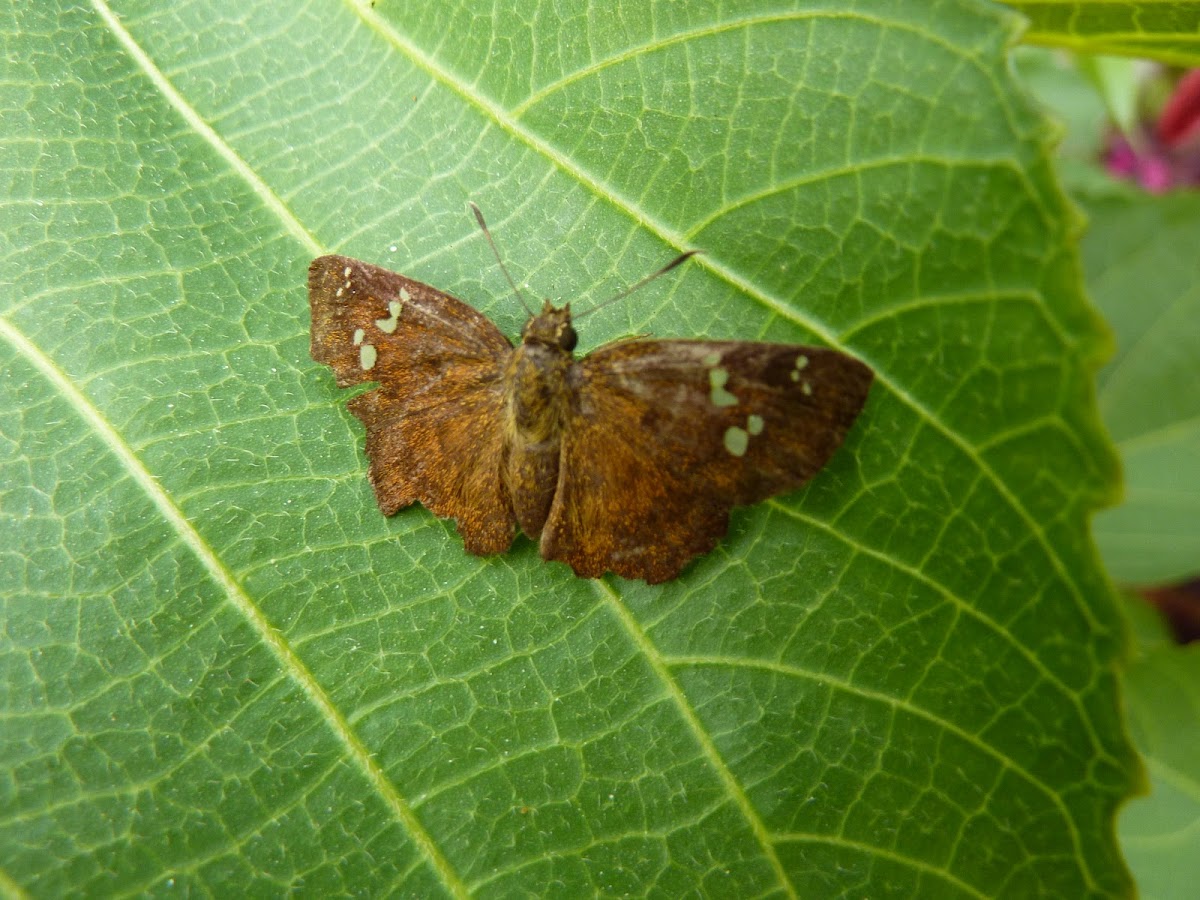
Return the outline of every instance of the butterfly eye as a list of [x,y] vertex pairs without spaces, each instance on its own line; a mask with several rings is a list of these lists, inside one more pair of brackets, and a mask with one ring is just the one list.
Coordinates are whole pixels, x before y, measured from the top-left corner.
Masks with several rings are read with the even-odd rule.
[[577,343],[577,334],[574,328],[570,325],[566,325],[559,333],[558,338],[558,343],[561,349],[568,351],[573,350]]

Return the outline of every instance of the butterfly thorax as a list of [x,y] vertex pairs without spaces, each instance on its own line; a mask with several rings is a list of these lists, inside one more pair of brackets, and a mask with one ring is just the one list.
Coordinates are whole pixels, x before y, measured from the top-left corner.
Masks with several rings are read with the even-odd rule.
[[567,415],[570,396],[568,388],[571,371],[575,364],[572,353],[576,343],[569,308],[555,309],[547,302],[539,314],[530,318],[522,331],[522,342],[511,354],[504,381],[506,388],[505,481],[517,520],[527,535],[537,538],[549,513],[557,481],[561,434]]

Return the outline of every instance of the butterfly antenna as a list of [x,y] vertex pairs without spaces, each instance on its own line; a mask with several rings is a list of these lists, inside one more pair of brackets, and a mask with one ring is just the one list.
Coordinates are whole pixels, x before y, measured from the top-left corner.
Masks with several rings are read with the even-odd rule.
[[591,314],[602,308],[626,297],[680,265],[693,256],[701,252],[700,250],[690,250],[680,255],[659,270],[645,277],[630,287],[586,311],[573,317],[578,319]]
[[533,311],[526,301],[523,295],[506,268],[480,209],[472,200],[468,202],[481,229],[484,234],[499,265],[504,275],[520,300],[527,313],[533,316]]

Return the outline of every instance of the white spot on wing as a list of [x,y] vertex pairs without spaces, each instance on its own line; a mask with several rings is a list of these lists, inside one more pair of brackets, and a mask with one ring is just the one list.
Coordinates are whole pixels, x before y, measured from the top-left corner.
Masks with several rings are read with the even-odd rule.
[[738,402],[738,398],[724,387],[730,375],[725,368],[714,367],[709,369],[710,393],[710,399],[713,405],[719,407],[735,406]]
[[365,371],[371,370],[375,365],[377,358],[377,352],[375,347],[370,344],[363,344],[360,348],[360,360],[361,368]]
[[364,339],[365,335],[364,329],[359,328],[355,330],[353,337],[353,343],[355,347],[361,345]]
[[391,334],[395,332],[398,325],[399,316],[402,306],[401,302],[393,300],[389,304],[390,317],[375,320],[375,324],[383,333]]
[[747,451],[749,440],[749,436],[747,431],[737,426],[731,426],[724,432],[724,446],[729,453],[737,457],[743,456]]

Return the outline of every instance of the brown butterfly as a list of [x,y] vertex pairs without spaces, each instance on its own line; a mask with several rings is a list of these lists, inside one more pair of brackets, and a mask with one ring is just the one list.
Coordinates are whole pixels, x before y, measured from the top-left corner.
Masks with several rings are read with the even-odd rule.
[[[865,402],[873,372],[859,361],[829,349],[759,342],[631,338],[615,341],[577,360],[570,305],[557,310],[548,302],[526,322],[517,348],[484,315],[444,292],[391,271],[341,255],[315,258],[309,271],[313,358],[332,367],[340,388],[375,381],[379,386],[350,400],[349,408],[365,425],[370,482],[385,516],[418,501],[440,517],[454,518],[467,550],[480,556],[506,551],[518,526],[539,544],[542,557],[567,563],[579,577],[598,577],[607,571],[657,584],[675,578],[692,558],[713,548],[726,531],[730,509],[803,486],[839,447]],[[689,252],[623,293],[616,300],[689,258]],[[478,208],[475,216],[495,250]]]

